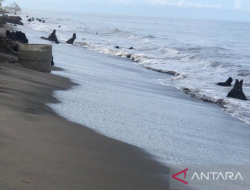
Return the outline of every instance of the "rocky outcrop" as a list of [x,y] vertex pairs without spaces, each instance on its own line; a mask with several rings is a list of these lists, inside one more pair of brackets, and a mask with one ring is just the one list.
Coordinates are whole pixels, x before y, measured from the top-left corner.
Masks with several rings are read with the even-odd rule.
[[227,97],[238,99],[243,100],[247,100],[247,99],[243,91],[243,81],[242,79],[239,83],[239,80],[236,80],[234,87],[228,94]]
[[215,85],[223,86],[227,87],[225,86],[229,86],[233,85],[231,84],[233,81],[233,80],[230,76],[226,82],[220,82]]
[[4,16],[4,18],[5,22],[6,22],[19,25],[23,25],[22,21],[21,23],[22,18],[18,16]]
[[59,44],[60,43],[57,38],[56,34],[56,30],[54,30],[49,36],[48,38],[44,37],[40,37],[43,39],[55,42],[57,44]]
[[73,44],[76,38],[76,34],[74,33],[71,39],[69,39],[66,43],[74,45]]
[[21,31],[11,32],[8,30],[6,30],[6,38],[16,41],[20,41],[19,42],[27,44],[28,42],[28,40],[24,32],[23,34]]

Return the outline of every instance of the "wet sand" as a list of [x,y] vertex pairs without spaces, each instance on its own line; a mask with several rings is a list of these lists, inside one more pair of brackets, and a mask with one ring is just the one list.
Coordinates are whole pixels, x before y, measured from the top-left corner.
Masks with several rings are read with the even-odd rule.
[[168,169],[154,161],[152,157],[141,149],[106,137],[80,125],[69,122],[55,114],[50,108],[46,106],[46,103],[60,103],[52,96],[53,90],[66,90],[70,88],[74,85],[69,79],[49,74],[41,73],[25,69],[17,64],[0,63],[0,164],[0,189],[7,190],[15,189],[22,190],[36,189],[47,190],[63,189],[81,190],[85,189],[90,190],[137,190],[168,189]]

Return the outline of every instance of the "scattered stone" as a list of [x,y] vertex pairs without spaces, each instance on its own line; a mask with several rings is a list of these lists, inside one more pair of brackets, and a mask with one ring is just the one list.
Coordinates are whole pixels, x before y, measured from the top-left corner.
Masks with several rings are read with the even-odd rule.
[[238,99],[243,100],[247,100],[247,99],[243,91],[243,80],[242,80],[239,82],[238,78],[235,83],[234,88],[228,93],[227,97]]
[[32,19],[30,18],[26,21],[31,22],[32,22]]

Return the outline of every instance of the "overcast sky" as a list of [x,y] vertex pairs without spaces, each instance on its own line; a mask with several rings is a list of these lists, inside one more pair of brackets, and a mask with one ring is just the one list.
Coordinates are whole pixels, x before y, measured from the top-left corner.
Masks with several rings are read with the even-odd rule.
[[[195,18],[204,19],[208,18],[212,19],[235,20],[245,20],[250,21],[250,0],[15,0],[22,8],[31,9],[38,9],[61,10],[65,10],[87,12],[103,13],[120,14],[133,14],[153,16],[180,17],[183,18]],[[4,5],[7,5],[13,2],[13,0],[5,0]]]

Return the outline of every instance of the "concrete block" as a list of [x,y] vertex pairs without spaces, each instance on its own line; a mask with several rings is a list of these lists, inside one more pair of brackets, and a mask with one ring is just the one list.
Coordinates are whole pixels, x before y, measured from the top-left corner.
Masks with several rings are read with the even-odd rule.
[[51,68],[52,52],[52,47],[51,45],[43,44],[19,44],[18,53],[18,60],[21,65],[29,69],[30,69],[42,72],[51,72]]

